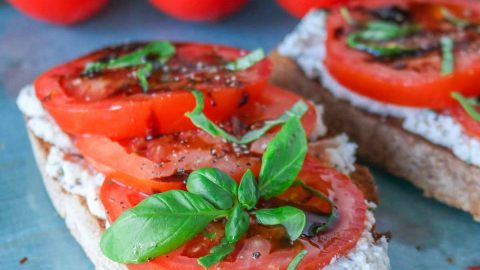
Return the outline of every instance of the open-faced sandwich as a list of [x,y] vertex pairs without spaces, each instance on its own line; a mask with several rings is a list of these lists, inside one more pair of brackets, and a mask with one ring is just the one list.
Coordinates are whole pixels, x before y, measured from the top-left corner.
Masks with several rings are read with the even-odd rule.
[[321,118],[323,109],[293,93],[267,83],[272,66],[261,50],[249,51],[218,45],[159,41],[110,47],[53,68],[40,76],[33,85],[25,87],[19,95],[18,104],[24,114],[34,152],[48,192],[55,206],[74,236],[98,269],[288,269],[389,269],[386,237],[375,232],[375,220],[372,212],[376,201],[376,189],[368,169],[355,165],[355,145],[343,134],[329,136]]
[[471,213],[475,219],[480,220],[480,102],[478,98],[480,94],[480,2],[464,0],[453,1],[439,0],[368,0],[353,2],[346,6],[328,10],[312,10],[292,33],[288,35],[271,57],[275,65],[273,80],[275,84],[291,89],[325,105],[325,122],[329,128],[347,133],[359,146],[359,156],[367,161],[384,168],[391,173],[406,179],[423,189],[426,195]]

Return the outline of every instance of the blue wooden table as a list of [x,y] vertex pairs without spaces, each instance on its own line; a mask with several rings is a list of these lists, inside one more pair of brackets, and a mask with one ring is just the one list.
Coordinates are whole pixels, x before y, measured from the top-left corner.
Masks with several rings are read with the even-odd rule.
[[[217,24],[194,24],[181,22],[168,18],[154,9],[145,1],[114,0],[105,11],[86,23],[71,27],[59,27],[37,22],[23,16],[5,4],[0,4],[0,269],[68,270],[93,269],[92,265],[69,233],[60,217],[56,214],[45,191],[31,152],[21,115],[14,102],[19,89],[30,82],[41,72],[52,66],[105,45],[137,40],[163,39],[188,40],[223,43],[251,49],[261,47],[267,50],[272,50],[297,23],[270,0],[257,0],[250,3],[247,8],[227,21]],[[480,265],[480,224],[474,222],[469,215],[422,197],[421,192],[405,182],[374,169],[380,189],[382,201],[377,213],[379,231],[391,231],[393,238],[390,247],[392,269],[466,269],[472,265]]]

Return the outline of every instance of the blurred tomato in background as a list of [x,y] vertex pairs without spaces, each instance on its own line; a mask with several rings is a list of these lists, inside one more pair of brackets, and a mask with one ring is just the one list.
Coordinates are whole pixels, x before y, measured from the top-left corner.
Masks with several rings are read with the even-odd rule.
[[281,6],[288,12],[292,15],[298,18],[302,17],[312,8],[316,8],[320,7],[322,8],[329,7],[348,2],[348,0],[277,0],[280,6]]
[[238,11],[247,4],[248,0],[150,0],[151,3],[161,11],[171,16],[181,20],[201,22],[202,21],[218,21]]
[[108,0],[7,0],[10,4],[23,13],[36,19],[56,24],[64,25],[76,23],[84,20],[98,13],[108,2]]

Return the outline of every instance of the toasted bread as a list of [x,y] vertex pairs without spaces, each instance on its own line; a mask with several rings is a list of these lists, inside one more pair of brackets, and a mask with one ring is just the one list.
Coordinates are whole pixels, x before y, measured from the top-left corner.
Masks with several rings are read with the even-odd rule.
[[359,146],[358,156],[361,160],[382,168],[393,174],[409,181],[424,191],[425,196],[434,198],[449,205],[471,213],[476,220],[480,222],[480,168],[466,163],[453,155],[451,151],[443,147],[438,146],[422,138],[403,129],[399,120],[391,118],[381,117],[352,106],[348,102],[338,99],[322,86],[320,82],[308,79],[293,60],[274,51],[269,55],[274,64],[274,71],[271,79],[272,83],[296,92],[316,102],[323,104],[325,108],[324,121],[332,132],[346,132]]

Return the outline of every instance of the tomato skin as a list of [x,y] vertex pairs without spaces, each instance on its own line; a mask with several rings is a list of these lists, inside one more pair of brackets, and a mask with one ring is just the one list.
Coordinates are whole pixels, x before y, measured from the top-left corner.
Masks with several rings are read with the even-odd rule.
[[[72,81],[71,85],[78,79],[86,64],[99,59],[110,53],[108,48],[61,65],[54,68],[41,75],[35,82],[36,94],[44,107],[64,131],[71,134],[87,134],[102,135],[112,138],[118,139],[162,134],[194,129],[195,127],[185,115],[195,107],[195,98],[188,90],[184,90],[184,86],[171,82],[169,92],[157,92],[149,94],[138,93],[127,96],[120,94],[104,97],[100,94],[101,99],[93,101],[82,100],[69,94],[65,85],[65,81]],[[196,85],[197,89],[203,91],[205,95],[205,114],[213,120],[222,121],[227,119],[236,112],[245,96],[252,100],[256,98],[267,84],[267,79],[271,71],[271,62],[265,58],[254,66],[244,71],[234,72],[236,76],[244,79],[244,83],[240,86],[210,85],[203,83]],[[190,43],[176,43],[178,58],[193,60],[202,57],[202,53],[210,55],[213,51],[231,60],[244,54],[244,50],[219,45]],[[123,79],[119,76],[112,78],[108,77],[104,80],[113,84],[112,88],[122,88],[116,84]],[[106,86],[95,90],[109,91]],[[89,78],[81,79],[89,82]]]
[[338,5],[346,2],[349,0],[277,0],[277,2],[281,7],[292,15],[297,18],[302,18],[310,9],[315,8],[326,8]]
[[[411,70],[397,70],[378,62],[366,61],[366,53],[348,47],[344,38],[335,38],[335,33],[339,27],[345,25],[345,21],[341,15],[339,9],[335,9],[328,17],[327,22],[328,33],[327,44],[327,56],[324,63],[328,70],[336,80],[349,89],[367,97],[383,102],[406,106],[440,109],[455,105],[456,101],[451,98],[451,91],[458,91],[468,97],[480,95],[479,85],[480,81],[480,51],[465,53],[461,51],[455,52],[455,68],[453,73],[443,77],[440,72],[441,54],[432,55],[424,59],[437,69],[416,72]],[[368,0],[366,1],[356,1],[349,4],[350,8],[359,7],[373,8],[391,4],[407,5],[405,3],[430,3],[452,7],[461,6],[480,16],[480,6],[477,1],[461,0],[453,2],[448,0],[411,0],[407,1],[399,0]],[[414,58],[411,62],[419,60]]]
[[209,21],[217,21],[225,18],[238,11],[248,3],[248,0],[204,0],[200,1],[196,0],[177,0],[173,1],[169,0],[150,0],[151,4],[161,11],[171,16],[181,20],[198,22]]
[[[260,270],[267,269],[278,270],[285,269],[295,255],[302,249],[307,249],[307,255],[301,262],[297,270],[318,270],[328,265],[335,256],[345,256],[354,247],[361,236],[365,226],[367,206],[363,195],[348,177],[333,169],[323,166],[311,157],[307,156],[304,166],[298,177],[314,188],[332,196],[340,214],[339,218],[333,228],[319,235],[320,246],[313,245],[304,236],[298,240],[302,245],[286,248],[276,249],[262,234],[250,235],[241,239],[237,246],[236,256],[232,258],[227,257],[224,261],[211,267],[211,269],[246,270]],[[197,258],[188,252],[187,247],[198,248],[212,246],[211,242],[201,245],[200,241],[210,241],[203,237],[199,236],[180,248],[166,255],[158,257],[146,263],[127,265],[130,270],[167,270],[176,269],[199,270],[203,269],[197,262]],[[113,181],[106,180],[101,189],[100,198],[107,212],[109,220],[113,221],[125,211],[147,197],[146,195]],[[212,228],[217,234],[216,242],[223,236],[223,228]],[[252,255],[255,252],[260,252],[261,256],[254,260]]]
[[69,1],[61,0],[38,0],[34,1],[28,0],[8,0],[8,2],[23,13],[31,17],[39,20],[61,25],[74,24],[87,19],[97,13],[107,5],[108,0],[67,0]]
[[455,120],[461,124],[465,132],[472,137],[480,139],[480,122],[474,119],[466,112],[464,108],[460,106],[450,108],[446,109],[446,113],[452,116]]

